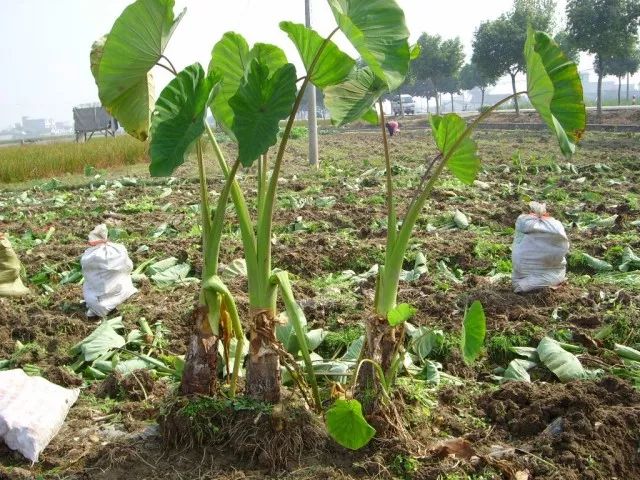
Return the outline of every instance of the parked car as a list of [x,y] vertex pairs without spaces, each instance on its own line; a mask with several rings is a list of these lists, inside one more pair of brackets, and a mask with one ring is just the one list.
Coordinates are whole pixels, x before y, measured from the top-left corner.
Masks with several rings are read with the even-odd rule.
[[404,94],[392,97],[391,102],[392,110],[396,116],[401,114],[403,109],[405,114],[409,114],[411,115],[415,114],[415,103],[413,97],[410,95]]

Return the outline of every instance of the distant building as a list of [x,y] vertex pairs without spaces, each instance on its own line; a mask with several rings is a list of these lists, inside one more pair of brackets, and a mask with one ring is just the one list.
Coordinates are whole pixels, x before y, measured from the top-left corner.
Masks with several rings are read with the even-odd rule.
[[54,125],[54,121],[50,119],[38,118],[34,119],[24,116],[22,118],[21,130],[25,132],[27,135],[36,136],[50,134],[51,130]]

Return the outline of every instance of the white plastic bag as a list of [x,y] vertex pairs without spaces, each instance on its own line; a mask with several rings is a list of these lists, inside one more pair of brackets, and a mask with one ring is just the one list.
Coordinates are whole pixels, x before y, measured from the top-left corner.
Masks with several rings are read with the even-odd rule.
[[66,389],[50,382],[40,377],[31,377],[27,375],[20,369],[14,369],[0,372],[0,437],[8,447],[19,452],[25,457],[33,462],[37,461],[39,455],[59,431],[71,407],[77,399],[79,394],[79,389]]
[[512,247],[512,281],[515,292],[525,292],[545,287],[555,287],[566,280],[566,261],[565,257],[569,248],[569,242],[563,226],[559,221],[547,215],[545,203],[530,202],[531,213],[520,215],[516,221],[515,236]]
[[87,315],[103,317],[127,299],[137,291],[132,282],[131,275],[133,264],[129,257],[125,246],[120,244],[108,242],[107,237],[108,233],[106,225],[100,224],[89,235],[89,243],[91,247],[84,252],[81,258],[82,271],[85,279],[83,287],[84,298],[88,309]]

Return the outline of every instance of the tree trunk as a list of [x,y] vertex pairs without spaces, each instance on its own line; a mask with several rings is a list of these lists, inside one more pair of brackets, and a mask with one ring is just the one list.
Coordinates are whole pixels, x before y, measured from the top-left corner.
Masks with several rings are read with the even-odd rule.
[[404,112],[404,108],[401,91],[400,89],[398,90],[399,94],[399,102],[400,108],[401,116],[403,119],[405,115]]
[[[597,95],[597,115],[599,121],[602,113],[602,77],[603,79],[602,73],[598,73]],[[602,68],[600,68],[598,72],[602,72]]]
[[279,355],[275,347],[277,341],[275,335],[275,308],[270,309],[251,309],[250,314],[251,319],[250,328],[250,343],[249,358],[247,368],[246,393],[250,398],[270,403],[279,403],[281,396],[281,380]]
[[630,75],[631,74],[627,73],[626,80],[626,103],[628,106],[629,102],[629,95],[630,79]]
[[452,102],[451,109],[452,114],[455,110],[454,109],[454,96],[453,92],[450,92],[451,104]]
[[[510,73],[511,78],[512,82],[512,88],[514,96],[517,92],[516,87],[516,73]],[[514,103],[515,107],[516,115],[519,115],[519,106],[518,99],[517,95],[514,99]]]
[[435,92],[436,108],[436,114],[439,115],[440,115],[440,109],[439,96],[437,91]]
[[[402,336],[401,328],[395,328],[390,326],[386,318],[379,315],[372,315],[370,319],[367,321],[365,343],[361,359],[369,359],[378,364],[386,375],[390,370]],[[371,414],[380,406],[381,390],[380,381],[371,363],[364,363],[361,368],[356,382],[355,396],[361,402],[365,414]]]
[[206,306],[200,306],[194,310],[192,316],[194,329],[190,337],[187,352],[185,358],[185,365],[180,387],[181,395],[193,395],[197,394],[211,396],[217,392],[217,376],[218,346],[219,338],[213,334],[208,318],[208,310]]
[[622,81],[622,77],[618,77],[619,82],[618,89],[618,96],[617,105],[620,106],[621,104],[621,93]]
[[485,88],[481,88],[481,103],[480,110],[482,110],[484,106],[485,92]]

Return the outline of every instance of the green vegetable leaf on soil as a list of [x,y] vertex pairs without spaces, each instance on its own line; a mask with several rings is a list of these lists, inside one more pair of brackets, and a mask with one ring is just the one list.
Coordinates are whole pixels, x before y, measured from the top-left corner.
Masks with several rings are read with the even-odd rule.
[[349,400],[337,399],[334,404],[326,413],[326,424],[328,432],[335,441],[344,447],[352,450],[356,450],[365,446],[375,435],[376,431],[366,420],[363,415],[361,404],[355,399]]
[[540,342],[537,349],[540,361],[556,375],[560,381],[565,382],[585,378],[586,374],[585,370],[576,356],[564,350],[558,342],[548,337],[544,337]]
[[466,310],[463,322],[461,337],[461,348],[463,359],[466,364],[473,364],[482,351],[486,333],[486,321],[484,311],[481,303],[477,300]]

